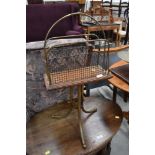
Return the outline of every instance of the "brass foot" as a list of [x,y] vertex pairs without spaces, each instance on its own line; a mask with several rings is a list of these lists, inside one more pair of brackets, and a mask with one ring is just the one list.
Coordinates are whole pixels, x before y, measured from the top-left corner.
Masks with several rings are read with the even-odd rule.
[[83,131],[81,119],[79,119],[79,124],[80,130],[81,140],[83,148],[86,148],[86,144],[85,143]]
[[86,145],[84,143],[83,146],[84,150],[86,147]]

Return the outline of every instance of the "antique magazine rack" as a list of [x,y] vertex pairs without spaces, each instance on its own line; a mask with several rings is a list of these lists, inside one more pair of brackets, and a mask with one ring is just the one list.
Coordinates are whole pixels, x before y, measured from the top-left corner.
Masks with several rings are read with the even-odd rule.
[[[54,23],[49,30],[46,35],[44,45],[44,56],[46,71],[44,75],[44,79],[47,90],[57,89],[64,88],[70,88],[69,102],[73,105],[73,95],[74,97],[73,88],[77,86],[78,93],[78,99],[77,103],[78,107],[78,122],[80,130],[82,146],[86,149],[86,144],[84,138],[81,116],[81,110],[86,113],[93,113],[97,111],[97,109],[93,109],[88,111],[84,109],[83,102],[84,101],[83,94],[84,84],[91,82],[107,79],[111,77],[109,70],[109,45],[108,40],[104,39],[99,39],[97,35],[93,34],[72,35],[66,36],[48,38],[49,34],[56,25],[61,21],[68,17],[81,15],[90,17],[93,20],[99,25],[104,36],[105,36],[104,31],[103,33],[102,28],[98,22],[94,18],[87,14],[79,12],[69,14],[61,18]],[[99,49],[95,52],[93,52],[93,47]],[[90,40],[90,36],[96,37],[94,39]],[[102,52],[100,51],[100,47],[102,47]],[[60,117],[62,116],[56,116],[56,115],[52,117]],[[95,46],[98,44],[100,46]],[[105,49],[103,52],[103,48]]]

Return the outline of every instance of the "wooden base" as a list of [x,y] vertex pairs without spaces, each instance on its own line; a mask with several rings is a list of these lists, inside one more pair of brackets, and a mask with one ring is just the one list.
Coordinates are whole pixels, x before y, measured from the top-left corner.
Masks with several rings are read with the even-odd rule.
[[105,100],[101,97],[90,97],[86,98],[84,102],[86,109],[91,109],[93,106],[97,107],[97,112],[92,115],[81,112],[81,119],[83,127],[84,136],[87,147],[85,150],[81,145],[80,138],[80,133],[78,125],[77,109],[74,109],[66,118],[58,119],[52,119],[50,114],[65,114],[68,109],[68,104],[59,104],[44,111],[39,113],[33,117],[27,125],[27,153],[30,155],[39,155],[43,154],[43,155],[48,153],[54,155],[77,155],[81,154],[83,155],[90,154],[94,154],[103,149],[112,138],[118,130],[121,124],[122,120],[122,112],[119,106],[109,101]]

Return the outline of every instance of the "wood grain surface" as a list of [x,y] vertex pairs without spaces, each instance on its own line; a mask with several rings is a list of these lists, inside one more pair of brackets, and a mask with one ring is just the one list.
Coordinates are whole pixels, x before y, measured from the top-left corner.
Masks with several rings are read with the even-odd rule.
[[84,137],[86,141],[87,147],[86,149],[83,149],[80,139],[80,134],[78,124],[77,108],[72,109],[74,110],[66,117],[61,119],[57,119],[51,118],[51,114],[57,114],[62,115],[68,112],[68,103],[58,104],[53,107],[49,108],[46,110],[37,114],[28,122],[27,127],[26,133],[27,141],[27,153],[30,155],[79,155],[94,154],[101,150],[105,147],[107,143],[111,141],[112,137],[116,134],[121,124],[122,120],[122,112],[119,106],[107,100],[102,97],[90,97],[85,99],[84,104],[86,109],[90,109],[96,106],[98,111],[91,115],[82,112],[82,120],[84,132]]
[[[113,76],[113,77],[107,80],[111,83],[111,84],[120,89],[126,92],[129,92],[129,84],[125,82],[121,79],[118,77],[114,75]],[[113,64],[110,68],[114,68],[122,65],[128,64],[128,63],[122,60],[119,61]]]

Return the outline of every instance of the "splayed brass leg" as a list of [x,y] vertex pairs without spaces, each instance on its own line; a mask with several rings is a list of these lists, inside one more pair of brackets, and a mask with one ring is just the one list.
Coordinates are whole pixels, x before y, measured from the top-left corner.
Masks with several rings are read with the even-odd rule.
[[84,107],[83,102],[84,100],[83,89],[84,91],[83,87],[85,86],[82,85],[78,87],[81,87],[81,93],[82,91],[81,96],[81,108],[83,112],[87,113],[91,113],[91,114],[97,111],[97,108],[94,108],[90,110],[86,110]]
[[69,89],[70,92],[69,101],[68,101],[70,105],[70,108],[66,114],[62,115],[53,115],[50,117],[54,118],[59,119],[67,117],[72,111],[73,109],[73,88],[72,85]]
[[78,121],[80,130],[81,140],[83,148],[86,148],[86,144],[85,143],[83,131],[81,119],[81,94],[82,96],[81,86],[78,86]]
[[85,110],[82,102],[81,108],[83,112],[88,113],[92,113],[97,112],[97,108],[96,108],[89,110]]

